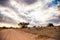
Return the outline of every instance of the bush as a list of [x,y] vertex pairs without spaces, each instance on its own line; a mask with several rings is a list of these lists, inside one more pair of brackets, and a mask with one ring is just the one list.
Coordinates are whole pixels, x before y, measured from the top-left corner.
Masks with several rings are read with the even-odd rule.
[[46,26],[50,27],[54,27],[55,26],[51,23],[50,23]]
[[11,30],[13,27],[10,27]]
[[33,28],[36,28],[36,26],[33,26]]
[[5,29],[8,27],[4,26],[1,28]]

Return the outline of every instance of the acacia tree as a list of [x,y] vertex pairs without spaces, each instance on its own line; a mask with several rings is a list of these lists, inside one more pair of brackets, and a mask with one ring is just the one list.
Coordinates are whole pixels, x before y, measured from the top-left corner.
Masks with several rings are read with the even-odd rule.
[[22,22],[24,23],[19,23],[18,26],[22,26],[22,28],[28,28],[26,27],[30,24],[28,23],[26,23]]

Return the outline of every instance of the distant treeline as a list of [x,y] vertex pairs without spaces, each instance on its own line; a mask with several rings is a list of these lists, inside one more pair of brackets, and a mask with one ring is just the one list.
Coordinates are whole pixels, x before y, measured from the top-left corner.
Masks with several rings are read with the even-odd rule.
[[[20,23],[17,25],[21,27],[19,28],[31,28],[27,26],[30,24],[28,23],[27,23],[21,22],[23,23]],[[48,27],[54,27],[53,23],[49,23],[45,26]],[[0,28],[7,29],[9,29],[5,26],[1,27]],[[33,28],[36,28],[36,26],[33,26]],[[14,27],[10,27],[8,28],[12,28]],[[39,25],[38,27],[40,27]],[[43,27],[42,25],[41,27]]]

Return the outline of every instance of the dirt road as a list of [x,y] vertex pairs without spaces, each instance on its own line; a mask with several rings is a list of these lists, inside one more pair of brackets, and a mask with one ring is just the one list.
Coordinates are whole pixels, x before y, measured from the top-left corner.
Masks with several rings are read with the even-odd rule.
[[36,40],[34,39],[35,35],[34,35],[27,33],[20,31],[18,31],[14,29],[5,29],[1,31],[0,32],[0,40]]

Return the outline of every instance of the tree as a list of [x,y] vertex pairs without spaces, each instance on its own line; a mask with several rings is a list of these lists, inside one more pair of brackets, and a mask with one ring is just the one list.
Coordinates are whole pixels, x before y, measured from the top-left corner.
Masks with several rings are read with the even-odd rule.
[[50,23],[46,26],[51,27],[52,26],[53,27],[55,26],[51,23]]
[[22,26],[22,28],[27,28],[27,25],[29,25],[29,23],[26,23],[22,22],[24,23],[19,23],[18,26]]

